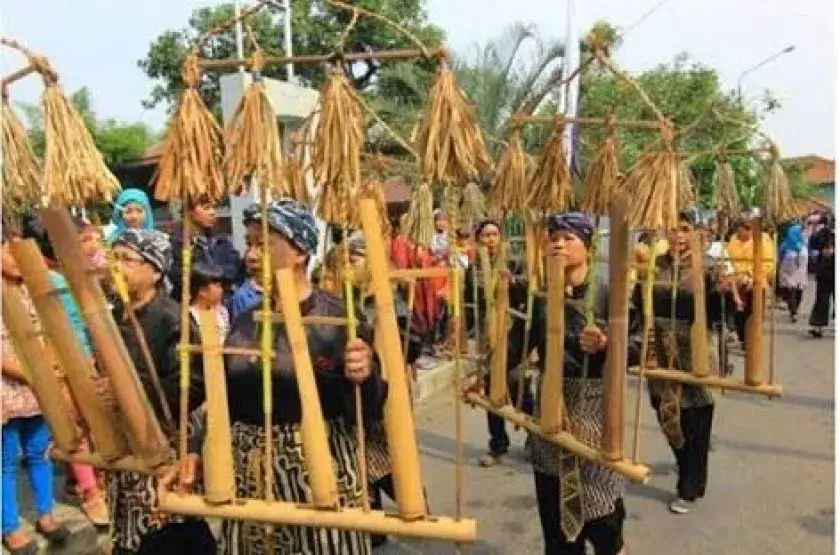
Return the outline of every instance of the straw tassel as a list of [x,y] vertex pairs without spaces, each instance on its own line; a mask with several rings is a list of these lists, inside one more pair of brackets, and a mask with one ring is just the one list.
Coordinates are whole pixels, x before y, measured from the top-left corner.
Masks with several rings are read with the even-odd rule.
[[500,212],[515,211],[521,210],[525,207],[528,194],[528,181],[527,166],[521,140],[521,129],[517,126],[512,131],[506,148],[500,157],[494,178],[491,187],[491,197],[494,209]]
[[364,120],[360,106],[354,97],[346,78],[342,74],[334,73],[328,79],[321,93],[321,112],[315,132],[315,143],[312,163],[316,180],[322,187],[319,206],[319,216],[330,224],[342,225],[347,219],[349,200],[361,183],[361,154],[364,142]]
[[664,150],[645,155],[628,175],[626,183],[630,201],[628,212],[629,227],[647,229],[671,229],[677,227],[679,211],[690,203],[692,196],[690,190],[686,193],[685,189],[691,186],[684,171],[679,167],[676,153],[671,146],[673,132],[670,125],[664,123],[662,129],[663,138],[667,146]]
[[607,121],[607,136],[598,148],[597,152],[588,169],[585,182],[586,195],[582,202],[581,208],[583,212],[599,215],[605,215],[609,213],[611,203],[618,191],[619,185],[619,174],[615,116],[608,116]]
[[284,189],[288,191],[290,195],[303,205],[309,206],[310,200],[303,171],[297,159],[294,155],[286,156],[283,162],[283,179],[285,183]]
[[462,218],[466,224],[479,221],[487,217],[488,212],[487,207],[487,201],[478,183],[473,181],[468,183],[464,191],[463,197],[461,200],[461,214]]
[[794,217],[796,213],[792,200],[788,179],[786,174],[780,163],[780,156],[778,148],[775,144],[771,143],[769,147],[771,159],[765,172],[765,184],[762,198],[763,202],[764,214],[774,222],[780,222]]
[[254,177],[263,185],[273,191],[279,196],[289,196],[292,191],[288,187],[283,170],[284,160],[276,114],[266,91],[264,82],[259,74],[265,62],[265,55],[259,48],[253,55],[251,68],[255,75],[254,80],[248,87],[230,123],[225,131],[225,138],[228,148],[224,163],[225,172],[230,188],[230,193],[240,195],[248,183],[247,177]]
[[430,186],[426,183],[422,183],[414,189],[409,209],[407,213],[404,229],[407,237],[416,245],[429,245],[434,237],[433,214],[433,196]]
[[2,153],[3,159],[2,180],[2,208],[6,213],[23,211],[40,201],[40,164],[32,148],[25,128],[8,103],[8,99],[4,96],[2,102],[2,109],[0,116],[2,123]]
[[715,202],[715,207],[719,215],[729,218],[734,218],[741,214],[741,207],[740,198],[736,188],[733,168],[723,156],[719,156],[716,163],[715,182],[714,186]]
[[420,158],[420,173],[424,181],[441,183],[464,184],[490,171],[492,163],[487,153],[481,130],[477,122],[475,111],[470,105],[464,91],[457,85],[454,73],[446,64],[439,70],[437,79],[430,92],[417,135],[417,148]]
[[197,55],[194,51],[188,55],[181,75],[187,85],[171,121],[168,137],[154,178],[155,198],[164,203],[176,198],[206,198],[217,200],[226,195],[223,167],[224,147],[224,136],[221,128],[205,105],[197,89],[200,79]]
[[116,192],[120,190],[120,184],[108,168],[81,116],[76,108],[64,94],[57,80],[52,80],[52,76],[45,76],[45,88],[42,97],[45,139],[46,145],[43,166],[43,174],[45,193],[49,201],[63,204],[84,205],[88,200],[110,201]]
[[564,131],[564,121],[561,116],[557,121],[553,132],[531,177],[532,190],[528,200],[528,205],[549,212],[563,211],[568,207],[572,193],[571,175],[565,155],[563,131]]

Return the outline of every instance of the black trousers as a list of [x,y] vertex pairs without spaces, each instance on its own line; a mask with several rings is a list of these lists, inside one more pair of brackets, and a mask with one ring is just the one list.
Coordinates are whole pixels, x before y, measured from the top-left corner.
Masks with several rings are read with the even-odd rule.
[[216,553],[216,541],[207,523],[203,520],[190,519],[182,523],[171,523],[143,537],[140,547],[136,552],[117,548],[113,551],[112,555],[182,555],[191,554],[202,555],[206,554],[211,555]]
[[[489,452],[494,455],[501,455],[507,453],[511,444],[506,427],[506,421],[498,415],[488,411],[487,416],[488,429],[490,436],[488,447]],[[529,379],[523,381],[524,387],[522,406],[522,411],[527,414],[533,415],[534,411],[534,399]],[[513,405],[518,398],[518,381],[514,380],[513,383],[508,383],[508,392]],[[488,376],[485,380],[485,394],[489,394],[490,385]]]
[[746,340],[747,321],[752,313],[753,304],[752,297],[752,290],[745,292],[741,296],[743,303],[743,309],[739,311],[733,307],[733,316],[736,332],[739,340],[743,345]]
[[811,326],[819,328],[828,326],[831,312],[831,306],[834,302],[835,282],[829,279],[822,279],[818,278],[816,281],[816,292],[814,304],[811,314],[809,323]]
[[580,534],[574,542],[567,541],[561,527],[560,503],[560,478],[556,476],[534,472],[537,501],[545,546],[545,555],[586,555],[586,542],[591,544],[596,555],[616,555],[624,547],[623,534],[623,524],[626,517],[626,513],[622,498],[616,501],[615,510],[611,514],[586,522]]
[[794,316],[798,315],[802,300],[803,294],[803,289],[797,288],[783,288],[782,295],[787,305],[790,315]]
[[[678,449],[671,445],[678,467],[677,493],[678,497],[686,501],[692,501],[705,496],[708,478],[708,461],[714,405],[693,408],[681,408],[680,413],[680,423],[684,441],[683,446]],[[652,403],[659,418],[659,399],[653,398]]]

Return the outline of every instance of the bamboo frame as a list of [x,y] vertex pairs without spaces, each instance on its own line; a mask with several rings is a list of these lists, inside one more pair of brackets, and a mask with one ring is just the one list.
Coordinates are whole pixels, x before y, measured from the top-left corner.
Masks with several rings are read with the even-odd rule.
[[[93,437],[93,442],[106,461],[112,462],[129,453],[123,435],[99,397],[91,378],[94,374],[94,369],[83,352],[69,318],[57,295],[58,291],[53,285],[46,264],[34,240],[30,239],[11,244],[12,254],[18,264],[45,333],[48,337],[58,362],[65,374],[74,399]],[[40,376],[45,382],[33,382],[33,387],[40,389],[45,396],[50,396],[50,377]],[[49,419],[51,429],[61,430],[63,419]],[[56,402],[71,414],[70,409],[62,400],[46,399],[48,403]],[[40,370],[36,365],[30,368],[34,371]],[[51,416],[45,411],[45,417]]]
[[[170,461],[171,456],[167,442],[147,397],[106,302],[99,283],[86,271],[79,238],[66,208],[49,208],[42,211],[43,223],[51,239],[53,247],[91,335],[99,366],[109,378],[126,426],[126,434],[132,454],[142,458],[147,466],[156,467]],[[79,399],[79,404],[83,405],[85,400]]]
[[690,277],[693,287],[693,294],[694,320],[691,327],[690,335],[692,358],[692,366],[691,371],[694,376],[702,378],[708,376],[710,372],[709,363],[708,334],[706,304],[705,280],[703,275],[701,240],[699,233],[695,231],[689,235],[691,258]]
[[[428,53],[418,49],[401,49],[384,51],[320,54],[285,56],[265,56],[265,66],[290,64],[311,64],[328,63],[338,61],[358,61],[431,59],[445,57],[445,51],[442,47]],[[246,66],[250,63],[250,59],[231,58],[219,60],[199,59],[198,63],[201,68],[214,70],[228,69]]]
[[[609,269],[609,307],[608,332],[609,342],[603,376],[604,403],[603,404],[601,450],[604,458],[615,461],[624,458],[624,412],[626,388],[626,372],[628,348],[628,320],[629,304],[628,273],[623,271],[629,258],[629,230],[626,221],[627,198],[621,197],[614,201],[611,207],[610,218],[612,229],[609,242],[609,251],[611,262]],[[589,272],[595,272],[594,266]]]
[[[727,378],[711,375],[701,378],[684,371],[649,367],[644,370],[645,378],[675,381],[692,385],[716,388],[760,395],[767,395],[770,399],[783,396],[783,385],[776,383],[766,383],[755,385],[751,385]],[[628,374],[638,377],[639,367],[632,367],[628,369]]]
[[747,322],[745,366],[745,382],[749,385],[757,386],[764,383],[763,369],[764,353],[763,327],[765,300],[765,288],[767,280],[764,266],[761,262],[763,246],[763,232],[760,217],[752,220],[753,265],[752,312]]
[[292,269],[281,269],[276,272],[276,281],[282,311],[286,319],[285,328],[293,358],[301,404],[302,416],[300,425],[304,455],[304,464],[308,472],[314,507],[321,509],[332,509],[338,507],[338,494],[336,477],[332,465],[326,427],[323,417],[314,373],[299,308],[299,298]]
[[[18,291],[4,280],[2,287],[2,307],[3,321],[7,328],[14,346],[15,354],[28,383],[34,392],[42,412],[50,427],[55,445],[70,453],[74,453],[81,447],[84,437],[72,419],[69,409],[63,398],[59,381],[55,371],[50,364],[50,357],[44,344],[40,340]],[[118,456],[114,449],[114,456]]]
[[220,504],[232,502],[235,497],[234,461],[232,447],[233,443],[229,416],[227,388],[224,373],[224,362],[221,351],[221,345],[217,317],[213,311],[203,310],[197,315],[202,345],[208,348],[203,355],[203,370],[206,401],[206,432],[202,450],[204,493],[204,499],[211,504]]
[[548,296],[546,314],[546,356],[544,373],[541,386],[540,407],[540,429],[543,434],[552,434],[562,429],[564,418],[566,414],[563,381],[565,346],[565,265],[562,256],[550,256],[547,265],[547,286]]

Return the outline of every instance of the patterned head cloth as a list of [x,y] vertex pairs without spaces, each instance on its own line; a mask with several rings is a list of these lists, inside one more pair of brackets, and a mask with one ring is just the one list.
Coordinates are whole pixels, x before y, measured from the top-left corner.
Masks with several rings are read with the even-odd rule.
[[125,229],[115,240],[114,245],[122,245],[134,251],[163,274],[169,273],[173,262],[173,255],[169,235],[156,230],[139,229]]
[[364,236],[361,234],[355,234],[349,238],[348,245],[350,254],[359,256],[364,257],[366,256],[366,242]]
[[[309,208],[292,199],[282,199],[270,203],[267,208],[269,229],[282,236],[303,252],[309,255],[313,255],[317,252],[318,240],[318,230],[315,218]],[[259,204],[255,204],[243,211],[243,221],[245,225],[252,223],[259,222],[261,218],[261,212]]]
[[593,226],[588,217],[583,214],[577,212],[554,214],[547,217],[547,228],[549,233],[557,231],[568,231],[578,236],[588,249],[591,244],[594,231]]

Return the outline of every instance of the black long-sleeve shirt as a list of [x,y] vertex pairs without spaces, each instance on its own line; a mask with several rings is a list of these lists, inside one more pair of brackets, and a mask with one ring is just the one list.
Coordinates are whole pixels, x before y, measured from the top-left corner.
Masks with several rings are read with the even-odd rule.
[[[180,408],[180,354],[178,348],[181,337],[180,307],[160,289],[149,303],[136,309],[135,313],[150,351],[171,414],[177,423]],[[146,363],[137,334],[126,316],[124,306],[117,301],[114,308],[114,315],[119,330],[145,392],[159,421],[165,423],[164,414],[157,391],[152,382],[151,371]],[[189,390],[189,412],[193,411],[205,402],[203,363],[201,355],[191,354]],[[200,344],[199,330],[190,318],[190,344]],[[191,442],[190,451],[197,452],[200,443]],[[195,435],[196,439],[202,435],[199,430]]]
[[[585,354],[581,347],[580,336],[586,324],[586,299],[589,285],[587,280],[573,289],[566,297],[564,316],[564,378],[582,378]],[[546,351],[547,303],[541,298],[535,301],[531,338],[532,346],[536,348],[539,354],[541,367],[544,372]],[[627,357],[629,366],[638,365],[641,356],[642,334],[642,323],[641,314],[636,303],[631,303],[628,316],[628,352]],[[595,318],[595,324],[603,333],[608,334],[609,302],[609,292],[607,283],[599,280],[596,284],[597,288],[593,310]],[[589,365],[587,369],[587,378],[598,379],[602,378],[607,356],[607,350],[589,356]]]
[[[347,330],[345,326],[322,325],[306,325],[306,336],[315,375],[323,416],[327,421],[342,416],[353,422],[355,417],[354,384],[344,376],[344,353],[347,340]],[[263,389],[261,361],[257,356],[227,355],[225,359],[226,378],[231,421],[261,426],[264,422],[262,399]],[[292,355],[283,324],[275,324],[273,330],[274,348],[276,352],[272,370],[273,420],[275,424],[299,423],[301,419],[301,403]],[[258,349],[260,344],[262,324],[254,321],[255,308],[244,313],[234,322],[225,344],[229,347]],[[365,418],[379,418],[387,392],[387,385],[382,378],[378,363],[375,358],[371,375],[361,386]],[[345,303],[323,290],[314,290],[311,295],[299,304],[302,316],[312,315],[346,317]],[[363,316],[359,315],[358,336],[372,346],[371,328],[365,324]]]
[[[232,286],[240,284],[245,276],[242,258],[228,235],[196,231],[192,238],[193,243],[192,256],[192,264],[202,263],[211,264],[220,268],[228,285]],[[172,267],[167,275],[172,287],[171,296],[177,303],[181,301],[183,277],[183,261],[182,257],[183,243],[183,233],[179,230],[171,235],[170,240],[174,256]]]

